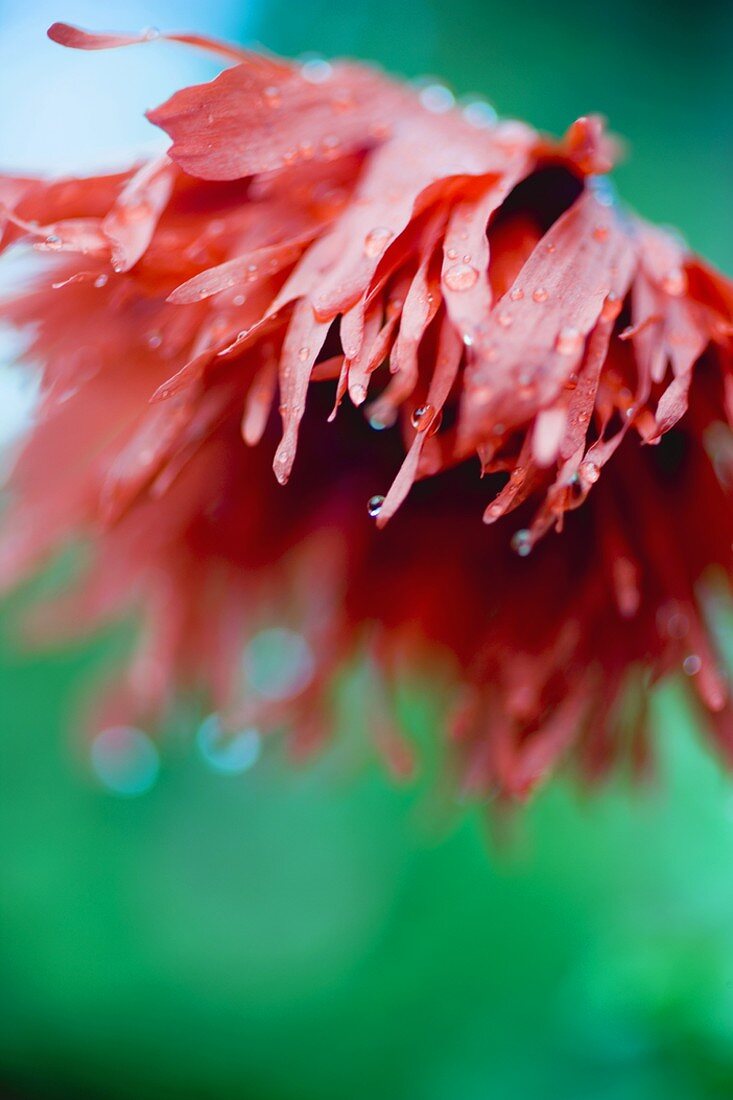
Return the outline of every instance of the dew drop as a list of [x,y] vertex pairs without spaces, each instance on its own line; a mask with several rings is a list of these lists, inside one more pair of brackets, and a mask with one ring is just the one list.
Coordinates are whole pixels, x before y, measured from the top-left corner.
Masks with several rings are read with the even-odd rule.
[[309,348],[306,346],[304,346],[299,349],[298,354],[298,358],[301,362],[305,362],[307,360],[309,353]]
[[579,471],[584,480],[591,484],[595,484],[599,480],[600,474],[600,467],[595,463],[591,461],[586,461],[581,464]]
[[570,356],[576,354],[582,346],[583,340],[581,332],[576,328],[572,326],[563,326],[558,334],[556,342],[556,349],[559,354]]
[[513,315],[506,311],[501,311],[497,316],[497,320],[500,326],[504,328],[509,328],[513,323]]
[[477,99],[466,103],[463,107],[463,116],[469,124],[477,128],[490,128],[496,125],[497,119],[497,112],[489,103],[483,100]]
[[682,666],[686,675],[693,676],[699,673],[702,667],[702,661],[698,654],[689,654],[684,658]]
[[532,296],[533,300],[538,303],[542,303],[548,300],[549,295],[547,290],[543,287],[538,287],[533,291]]
[[108,279],[108,275],[103,273],[96,277],[94,281],[94,286],[100,289],[107,285]]
[[616,193],[614,185],[607,175],[593,175],[588,177],[587,183],[590,189],[593,193],[597,202],[601,205],[607,207],[612,207],[616,202]]
[[320,84],[328,81],[334,73],[331,64],[323,58],[313,58],[307,60],[301,67],[301,74],[304,79],[314,84]]
[[161,347],[162,343],[162,337],[159,332],[155,332],[148,335],[147,340],[147,344],[151,349],[155,350]]
[[413,428],[418,432],[426,432],[431,436],[437,432],[442,418],[442,414],[440,410],[436,410],[432,404],[427,403],[423,406],[419,407],[414,410],[411,416],[411,423]]
[[513,535],[511,541],[511,548],[519,557],[526,557],[531,553],[532,547],[532,539],[531,532],[527,529],[519,529]]
[[375,518],[379,515],[385,498],[383,495],[375,495],[368,499],[367,510],[370,517]]
[[515,287],[510,293],[510,299],[513,301],[521,301],[524,297],[524,292],[520,287]]
[[433,410],[431,405],[428,404],[414,409],[411,416],[411,425],[416,430],[420,429],[422,421],[429,417]]
[[61,244],[61,239],[58,235],[52,234],[45,237],[45,244],[49,246],[53,247],[57,246]]
[[460,262],[453,265],[447,269],[444,275],[444,281],[447,287],[452,290],[458,292],[467,290],[474,286],[478,278],[478,272],[473,266]]
[[278,107],[281,101],[281,96],[280,89],[276,86],[267,86],[264,90],[264,95],[271,107]]
[[687,279],[685,271],[681,267],[677,266],[670,269],[664,276],[662,280],[662,289],[668,294],[672,296],[679,297],[686,291],[687,285]]
[[424,108],[434,113],[441,114],[445,113],[451,109],[455,104],[455,99],[451,91],[442,84],[435,83],[428,85],[421,90],[419,94],[419,98],[420,102]]
[[238,294],[233,297],[232,301],[233,305],[239,307],[243,305],[245,301],[245,296],[242,294]]
[[387,245],[394,235],[392,230],[388,227],[384,226],[377,226],[369,231],[366,236],[364,242],[364,251],[367,256],[371,258],[377,257],[383,252]]

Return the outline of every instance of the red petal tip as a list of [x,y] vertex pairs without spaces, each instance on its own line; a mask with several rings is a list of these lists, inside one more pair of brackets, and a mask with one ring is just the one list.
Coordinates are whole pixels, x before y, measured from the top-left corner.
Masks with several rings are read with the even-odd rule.
[[47,31],[47,37],[56,43],[69,48],[85,50],[99,50],[137,44],[148,40],[157,36],[157,32],[147,31],[137,35],[124,35],[104,33],[92,33],[69,24],[58,22],[51,25]]

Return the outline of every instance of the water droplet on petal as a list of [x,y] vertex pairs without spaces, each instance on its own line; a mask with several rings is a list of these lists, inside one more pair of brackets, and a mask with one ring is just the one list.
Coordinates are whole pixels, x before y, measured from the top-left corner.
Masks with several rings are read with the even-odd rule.
[[147,338],[147,343],[150,348],[154,350],[158,349],[162,344],[162,338],[161,333],[155,332],[150,334]]
[[364,242],[364,251],[367,256],[371,258],[377,257],[383,252],[387,245],[394,235],[392,230],[388,227],[384,226],[377,226],[369,231],[366,236]]
[[281,93],[279,87],[273,85],[265,87],[263,94],[271,107],[276,107],[280,105],[281,99]]
[[423,406],[416,408],[411,415],[411,423],[413,428],[419,432],[428,432],[429,435],[433,435],[438,430],[442,417],[442,413],[434,408],[432,404],[428,403]]
[[333,69],[330,63],[324,59],[320,58],[312,58],[304,62],[301,67],[301,74],[304,79],[314,84],[320,84],[329,80],[333,74]]
[[383,495],[375,495],[368,499],[367,510],[370,517],[375,518],[379,515],[385,498]]
[[506,311],[501,311],[497,316],[497,320],[500,326],[507,328],[511,327],[513,323],[513,318],[512,314]]
[[533,291],[532,296],[533,300],[538,303],[542,303],[548,300],[549,295],[547,290],[543,287],[538,287]]
[[607,175],[592,175],[587,178],[587,185],[593,193],[597,202],[602,206],[611,207],[616,203],[616,193],[614,185]]
[[478,271],[471,265],[464,263],[455,263],[444,272],[444,281],[447,287],[452,290],[458,292],[467,290],[474,286],[478,278]]
[[668,294],[672,296],[678,297],[685,293],[687,286],[687,277],[683,268],[676,266],[668,271],[664,276],[662,280],[662,289]]
[[301,362],[305,362],[307,360],[309,353],[309,348],[306,346],[304,346],[299,349],[298,353],[298,357]]
[[467,102],[463,107],[463,116],[469,124],[477,128],[490,128],[496,125],[497,119],[497,111],[487,102],[481,99],[477,99]]
[[584,461],[579,468],[579,472],[585,481],[591,484],[595,484],[599,480],[600,474],[600,467],[595,463],[591,461]]
[[[321,143],[326,159],[332,159],[338,155],[338,150],[340,143],[338,138],[334,135],[327,135],[323,138]],[[333,193],[337,195],[338,191]]]
[[686,675],[693,676],[699,673],[702,667],[702,661],[698,654],[689,654],[684,658],[682,667]]
[[564,326],[559,332],[556,341],[556,349],[560,355],[574,355],[580,351],[583,343],[583,338],[581,332],[576,328],[572,326]]
[[55,247],[61,244],[61,239],[58,235],[54,234],[49,234],[45,239],[45,244],[51,247]]
[[524,292],[521,288],[515,287],[510,293],[510,299],[513,301],[521,301],[524,297]]
[[445,113],[451,109],[455,104],[455,99],[451,91],[442,84],[435,83],[428,85],[421,90],[419,94],[419,100],[423,107],[432,112],[440,114]]
[[108,275],[103,273],[96,277],[94,281],[94,286],[97,288],[102,288],[107,285],[108,279]]
[[511,540],[511,548],[519,557],[526,557],[531,553],[532,547],[532,537],[531,532],[527,529],[520,529],[515,532]]

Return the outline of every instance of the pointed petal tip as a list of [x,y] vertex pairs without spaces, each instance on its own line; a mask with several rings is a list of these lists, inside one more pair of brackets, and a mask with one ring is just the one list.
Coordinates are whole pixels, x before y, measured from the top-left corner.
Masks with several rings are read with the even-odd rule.
[[70,24],[55,21],[47,30],[47,36],[51,41],[68,48],[86,50],[99,50],[137,44],[157,37],[157,33],[151,30],[137,35],[127,35],[96,33],[90,32]]
[[359,407],[365,402],[367,394],[366,388],[360,384],[356,384],[349,387],[349,394],[353,404],[355,407]]
[[273,462],[273,470],[278,483],[283,486],[287,484],[291,473],[294,458],[294,454],[288,443],[284,439],[278,447]]

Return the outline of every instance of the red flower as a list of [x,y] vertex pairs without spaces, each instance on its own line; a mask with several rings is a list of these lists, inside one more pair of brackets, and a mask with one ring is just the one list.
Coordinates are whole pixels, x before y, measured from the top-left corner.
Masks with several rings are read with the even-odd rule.
[[[523,796],[567,753],[591,777],[622,757],[644,762],[649,683],[683,668],[726,756],[733,746],[730,703],[703,602],[706,579],[732,570],[731,443],[733,287],[677,243],[619,206],[606,179],[614,151],[597,119],[580,119],[558,144],[515,122],[495,122],[477,106],[459,111],[441,89],[413,90],[356,64],[296,64],[186,37],[181,40],[214,48],[235,63],[210,84],[185,89],[149,115],[173,140],[168,156],[115,176],[54,181],[3,179],[4,245],[26,237],[50,257],[31,287],[4,305],[3,315],[32,333],[28,357],[44,367],[41,413],[14,473],[3,555],[8,584],[76,534],[90,538],[95,559],[80,589],[56,608],[58,620],[85,628],[136,604],[145,627],[133,666],[106,713],[115,720],[160,716],[178,689],[204,688],[227,720],[287,726],[301,747],[326,733],[333,673],[365,652],[384,691],[418,669],[443,670],[453,702],[449,726],[468,787]],[[242,647],[266,625],[295,628],[309,656],[285,691],[262,691],[242,670]],[[390,699],[377,692],[369,704],[374,734],[399,767],[407,749],[391,729]],[[87,35],[57,23],[49,33],[57,41],[84,49],[128,44],[140,39]]]

